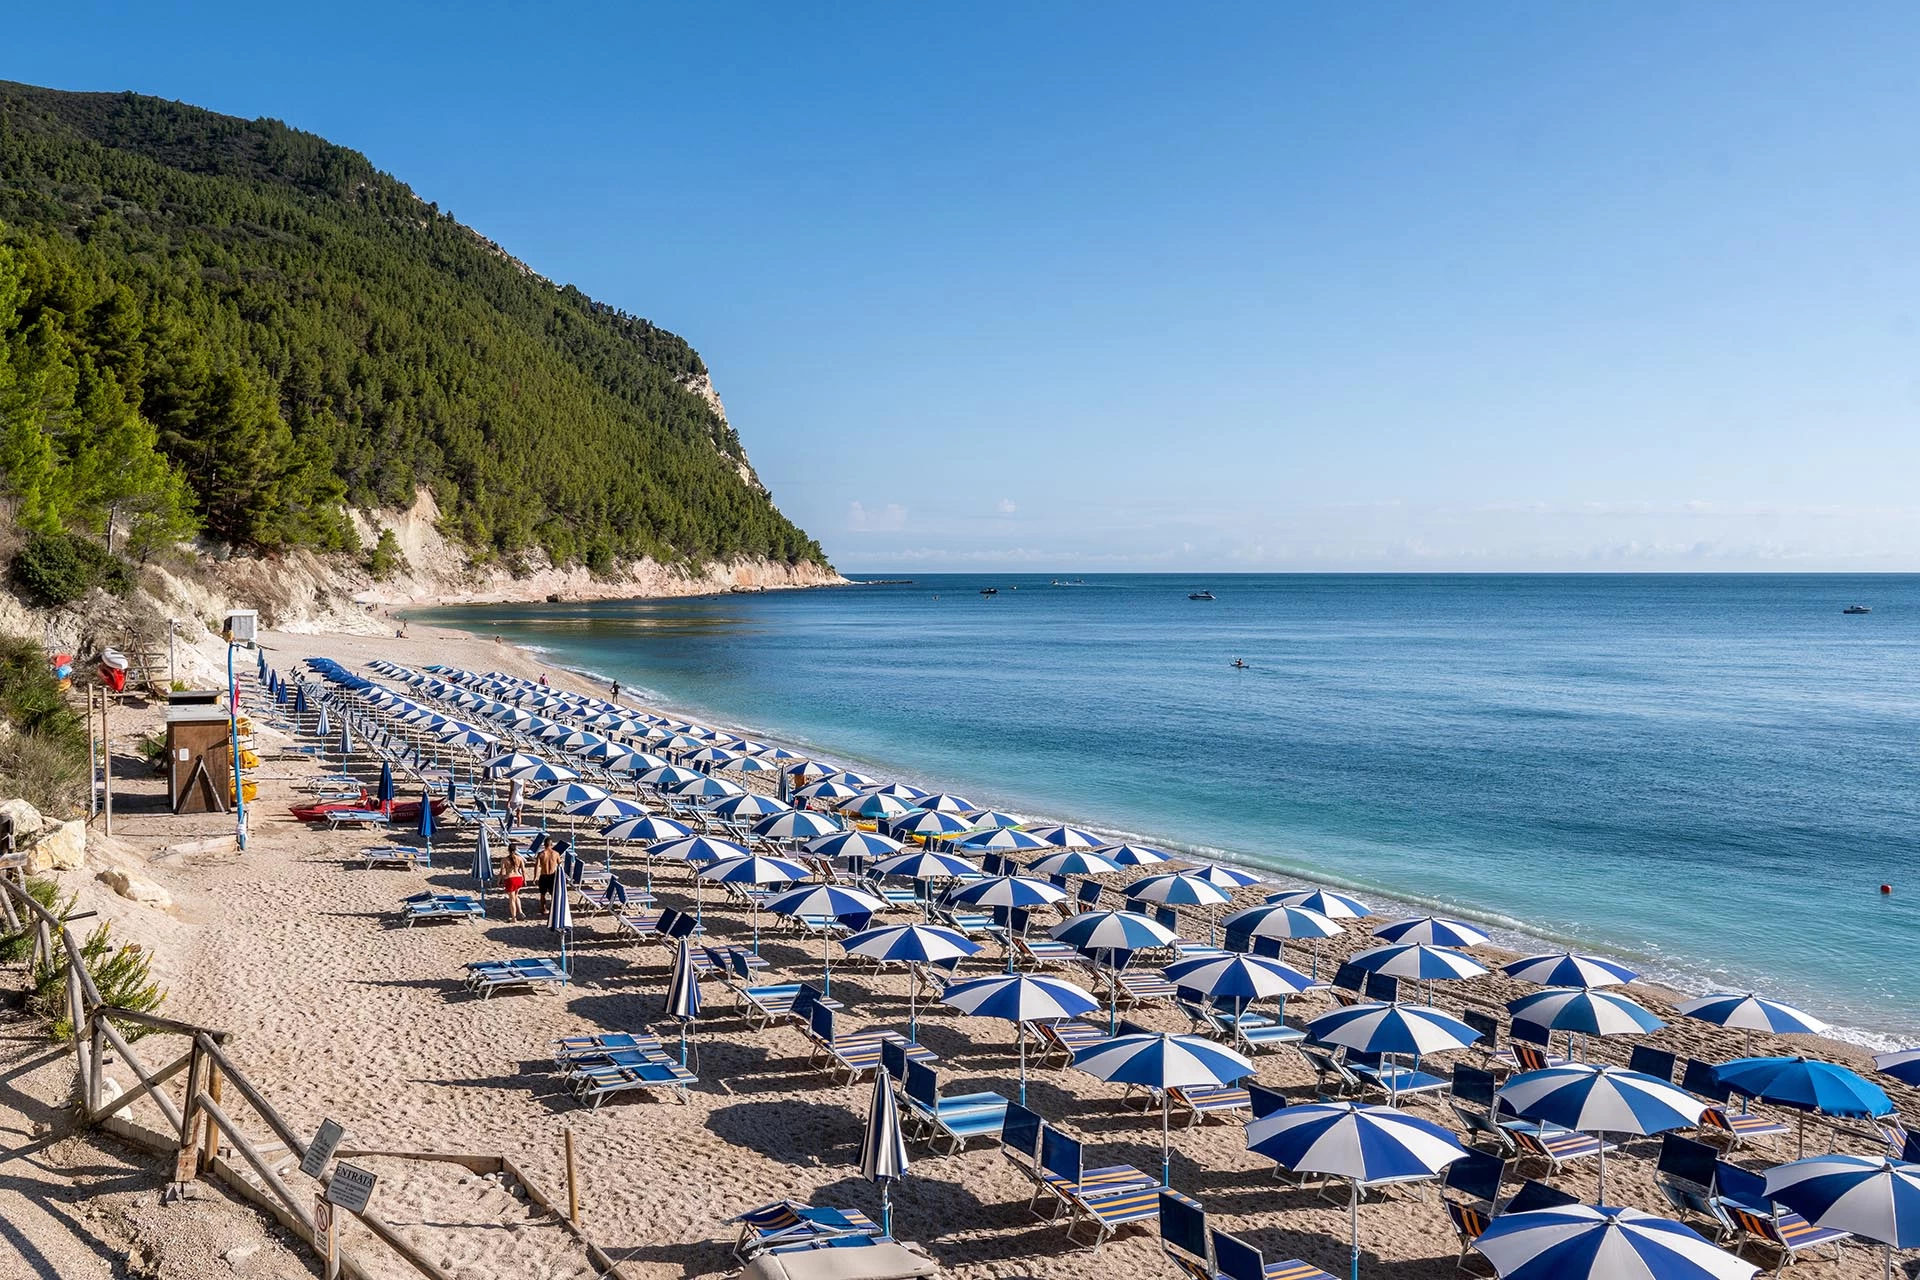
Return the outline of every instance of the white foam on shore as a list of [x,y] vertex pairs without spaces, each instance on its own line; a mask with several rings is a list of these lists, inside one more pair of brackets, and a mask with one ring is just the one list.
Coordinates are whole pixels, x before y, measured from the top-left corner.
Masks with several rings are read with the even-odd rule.
[[[1307,856],[1257,855],[1159,835],[1122,829],[1094,819],[1035,813],[1020,805],[1003,807],[989,802],[986,807],[1026,817],[1030,823],[1056,823],[1085,827],[1122,841],[1160,848],[1184,861],[1218,863],[1257,875],[1278,889],[1329,888],[1361,897],[1384,915],[1401,908],[1408,915],[1442,914],[1484,927],[1495,946],[1522,953],[1568,950],[1597,955],[1633,966],[1645,981],[1688,996],[1750,986],[1731,972],[1701,972],[1699,966],[1678,963],[1654,949],[1636,949],[1545,929],[1518,918],[1443,897],[1410,893],[1320,867]],[[912,774],[879,760],[787,732],[767,733],[754,726],[736,724],[708,709],[682,704],[655,688],[621,681],[622,700],[654,711],[865,772],[872,772],[932,791],[950,790],[941,780]],[[1878,1052],[1903,1047],[1916,1038],[1835,1024],[1825,1034],[1831,1038]],[[515,642],[542,663],[610,686],[614,678],[596,670],[568,665],[552,658],[553,648]],[[963,791],[979,801],[987,798],[969,785]]]

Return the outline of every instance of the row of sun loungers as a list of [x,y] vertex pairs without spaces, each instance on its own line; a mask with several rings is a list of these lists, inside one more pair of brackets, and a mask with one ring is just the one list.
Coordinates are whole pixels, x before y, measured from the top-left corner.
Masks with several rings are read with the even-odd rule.
[[601,1035],[566,1037],[555,1041],[555,1068],[569,1091],[580,1104],[595,1110],[610,1097],[633,1091],[665,1091],[684,1105],[690,1088],[698,1078],[667,1053],[656,1037],[613,1033]]

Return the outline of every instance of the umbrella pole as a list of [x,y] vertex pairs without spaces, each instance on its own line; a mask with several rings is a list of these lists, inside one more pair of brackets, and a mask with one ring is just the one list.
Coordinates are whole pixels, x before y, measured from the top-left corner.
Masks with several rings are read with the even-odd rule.
[[1598,1154],[1598,1186],[1596,1200],[1596,1208],[1605,1204],[1605,1194],[1604,1190],[1605,1182],[1606,1154],[1606,1135],[1603,1130],[1597,1134],[1600,1144]]
[[917,977],[918,969],[909,961],[910,987],[909,1001],[910,1005],[910,1032],[909,1039],[917,1042]]
[[1113,962],[1110,951],[1110,1016],[1109,1037],[1117,1035],[1117,966]]
[[891,1235],[891,1213],[890,1190],[890,1179],[882,1178],[883,1194],[883,1234]]
[[1025,1031],[1024,1024],[1016,1022],[1016,1039],[1019,1057],[1020,1104],[1023,1108],[1026,1103]]
[[1163,1130],[1163,1154],[1162,1187],[1170,1187],[1170,1090],[1162,1088]]
[[1351,1242],[1350,1265],[1350,1280],[1359,1280],[1359,1269],[1360,1251],[1358,1235],[1358,1221],[1357,1210],[1359,1198],[1359,1184],[1356,1179],[1350,1182],[1350,1222]]
[[824,970],[823,995],[830,995],[831,983],[831,964],[830,949],[831,941],[823,927],[823,960]]

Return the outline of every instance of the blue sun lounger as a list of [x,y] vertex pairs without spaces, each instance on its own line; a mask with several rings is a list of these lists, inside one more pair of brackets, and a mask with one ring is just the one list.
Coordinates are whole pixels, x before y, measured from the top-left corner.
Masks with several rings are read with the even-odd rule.
[[625,1033],[602,1033],[558,1038],[552,1042],[555,1050],[555,1069],[557,1074],[566,1074],[577,1062],[598,1058],[615,1051],[642,1051],[655,1054],[665,1054],[665,1047],[659,1039],[650,1035],[636,1035]]
[[469,922],[485,919],[485,910],[479,898],[466,894],[444,894],[428,892],[412,895],[402,900],[402,914],[407,926],[424,921],[464,920]]
[[[996,1092],[981,1092],[951,1097],[941,1097],[936,1071],[922,1062],[906,1061],[904,1087],[909,1116],[925,1130],[930,1145],[937,1145],[943,1138],[948,1144],[947,1154],[956,1154],[970,1139],[983,1137],[999,1139],[1010,1101]],[[889,1044],[895,1053],[903,1052]]]
[[1067,1236],[1072,1241],[1081,1227],[1090,1226],[1095,1232],[1090,1246],[1095,1250],[1125,1225],[1157,1218],[1160,1181],[1127,1164],[1089,1170],[1083,1168],[1081,1143],[1049,1125],[1042,1126],[1038,1167],[1043,1185],[1067,1211]]
[[364,847],[363,852],[366,868],[371,869],[378,866],[399,867],[410,870],[417,869],[431,870],[430,854],[420,847],[404,845],[378,845]]
[[498,990],[513,987],[559,986],[568,983],[568,975],[555,961],[542,957],[501,961],[487,961],[473,962],[468,965],[465,981],[468,988],[484,1000]]
[[671,1058],[645,1050],[615,1050],[597,1058],[582,1059],[575,1064],[567,1077],[569,1089],[580,1104],[594,1110],[610,1097],[623,1092],[666,1090],[682,1105],[687,1103],[689,1086],[698,1082],[696,1076]]
[[788,1198],[749,1210],[730,1220],[741,1225],[733,1253],[743,1262],[768,1249],[808,1241],[853,1238],[883,1238],[882,1228],[859,1210],[827,1207],[811,1207]]

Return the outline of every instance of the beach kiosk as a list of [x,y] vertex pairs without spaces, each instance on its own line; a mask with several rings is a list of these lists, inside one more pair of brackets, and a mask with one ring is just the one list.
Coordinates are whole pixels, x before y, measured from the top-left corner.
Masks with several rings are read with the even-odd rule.
[[174,814],[226,812],[233,782],[230,715],[218,702],[218,691],[189,691],[172,695],[166,714],[166,745],[171,806]]

